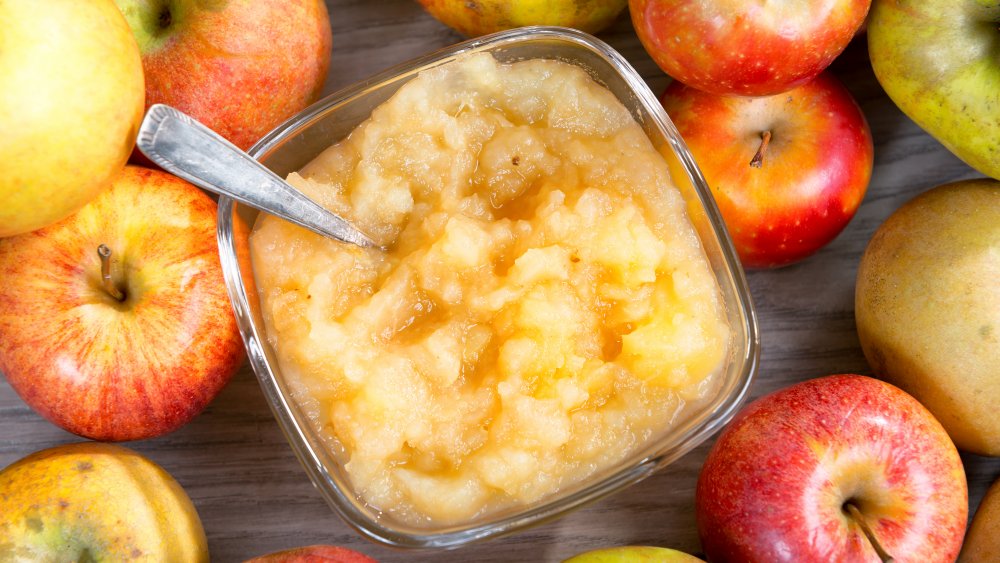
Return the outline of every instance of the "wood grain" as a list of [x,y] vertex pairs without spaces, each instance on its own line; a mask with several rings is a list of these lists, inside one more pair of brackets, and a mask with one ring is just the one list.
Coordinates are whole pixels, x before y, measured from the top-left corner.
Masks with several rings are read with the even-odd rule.
[[[582,550],[618,544],[657,544],[698,554],[700,548],[693,517],[694,485],[711,440],[654,476],[618,494],[548,524],[454,552],[407,552],[391,550],[362,539],[325,505],[299,465],[273,419],[252,372],[246,366],[203,414],[175,433],[160,438],[128,444],[158,462],[187,489],[205,525],[214,562],[234,562],[272,551],[319,542],[351,547],[383,561],[557,561]],[[837,239],[810,259],[779,270],[750,272],[748,276],[759,316],[762,347],[760,370],[751,392],[753,398],[800,380],[835,373],[870,373],[856,337],[853,314],[854,275],[864,246],[878,225],[907,199],[939,183],[978,176],[898,111],[873,78],[863,40],[854,42],[832,67],[856,97],[869,121],[876,144],[874,177],[857,216]],[[327,0],[335,42],[326,89],[327,94],[413,57],[458,42],[461,38],[428,16],[411,0]],[[4,380],[0,383],[0,467],[39,449],[80,439],[53,427],[23,404]],[[658,95],[669,80],[643,52],[626,13],[601,37],[628,58]],[[964,459],[970,487],[970,514],[1000,470],[1000,460],[966,455]]]

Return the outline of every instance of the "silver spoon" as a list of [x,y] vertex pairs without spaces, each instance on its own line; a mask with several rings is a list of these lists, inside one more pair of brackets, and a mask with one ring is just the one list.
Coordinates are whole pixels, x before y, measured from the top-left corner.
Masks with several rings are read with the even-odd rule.
[[221,136],[191,117],[167,105],[155,104],[148,110],[139,130],[136,143],[140,151],[165,170],[206,190],[227,196],[247,205],[274,215],[328,237],[363,247],[378,247],[373,241],[349,222],[321,206]]

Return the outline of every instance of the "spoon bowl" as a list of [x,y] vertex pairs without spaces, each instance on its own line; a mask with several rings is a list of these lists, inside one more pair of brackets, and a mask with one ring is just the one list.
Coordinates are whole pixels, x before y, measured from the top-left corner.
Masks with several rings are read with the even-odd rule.
[[155,104],[149,108],[139,129],[136,144],[141,152],[163,169],[210,192],[230,197],[237,201],[282,218],[327,237],[366,248],[377,248],[375,242],[349,222],[318,204],[220,135],[179,110],[163,104]]

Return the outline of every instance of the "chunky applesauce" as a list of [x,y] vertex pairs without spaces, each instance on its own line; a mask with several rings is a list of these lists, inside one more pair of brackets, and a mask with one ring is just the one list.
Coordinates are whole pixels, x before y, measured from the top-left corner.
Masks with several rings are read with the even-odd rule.
[[268,338],[297,400],[342,462],[356,491],[370,505],[410,524],[463,522],[505,508],[535,503],[620,462],[683,417],[684,407],[708,394],[728,352],[729,335],[718,287],[663,159],[622,104],[580,68],[550,59],[503,64],[482,53],[422,72],[348,135],[288,180],[371,235],[388,250],[366,250],[332,241],[270,216],[259,218],[250,242]]

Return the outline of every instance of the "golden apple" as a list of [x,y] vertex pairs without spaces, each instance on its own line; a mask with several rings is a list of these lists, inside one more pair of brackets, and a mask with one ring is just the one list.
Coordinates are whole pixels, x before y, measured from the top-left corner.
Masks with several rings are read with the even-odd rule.
[[649,546],[620,546],[589,551],[576,555],[564,561],[564,563],[703,563],[703,560],[683,552],[668,548]]
[[900,207],[880,226],[868,244],[858,269],[855,302],[858,335],[864,354],[876,374],[909,392],[928,408],[945,427],[959,449],[985,455],[1000,456],[1000,415],[995,404],[1000,392],[1000,232],[1000,181],[983,179],[957,182],[933,188]]
[[962,563],[982,563],[1000,561],[1000,506],[1000,480],[996,480],[982,499],[969,527],[958,561]]
[[122,561],[126,560],[195,562],[208,561],[207,541],[200,519],[192,502],[180,485],[162,468],[147,458],[125,447],[103,443],[86,442],[57,446],[31,454],[0,471],[0,561]]
[[111,0],[5,0],[0,3],[0,191],[0,238],[39,229],[72,214],[98,194],[123,167],[129,156],[143,112],[144,94],[143,74],[138,46],[124,18]]
[[467,37],[473,37],[522,26],[537,25],[549,25],[570,27],[591,33],[597,33],[612,23],[627,4],[627,0],[471,0],[417,0],[434,17]]

